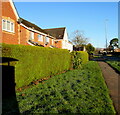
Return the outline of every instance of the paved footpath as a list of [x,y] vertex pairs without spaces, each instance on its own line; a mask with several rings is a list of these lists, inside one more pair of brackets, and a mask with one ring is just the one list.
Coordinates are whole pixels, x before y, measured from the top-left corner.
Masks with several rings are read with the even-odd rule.
[[106,63],[102,61],[98,61],[98,63],[101,68],[104,78],[110,92],[111,99],[113,100],[113,103],[118,115],[120,115],[120,74],[116,73],[115,70],[114,70]]

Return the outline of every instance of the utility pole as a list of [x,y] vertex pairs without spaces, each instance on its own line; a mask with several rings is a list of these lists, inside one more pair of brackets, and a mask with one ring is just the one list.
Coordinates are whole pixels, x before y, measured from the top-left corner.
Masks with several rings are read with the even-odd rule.
[[107,23],[108,19],[106,19],[105,22],[105,34],[106,46],[106,52],[107,50]]

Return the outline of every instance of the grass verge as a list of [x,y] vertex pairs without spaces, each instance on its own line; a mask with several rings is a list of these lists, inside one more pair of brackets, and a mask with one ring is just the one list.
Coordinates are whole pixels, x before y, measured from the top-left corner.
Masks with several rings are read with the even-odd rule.
[[107,63],[120,73],[120,61],[106,61]]
[[[57,75],[44,82],[32,87],[33,88],[26,89],[21,92],[17,92],[16,95],[17,100],[19,107],[19,109],[20,113],[25,114],[45,113],[81,113],[85,114],[92,113],[97,113],[114,114],[115,112],[113,105],[111,98],[110,100],[109,92],[105,83],[100,69],[97,63],[98,62],[88,62],[82,69],[78,69],[70,71],[67,72],[59,75]],[[2,111],[6,111],[7,108],[4,106]]]

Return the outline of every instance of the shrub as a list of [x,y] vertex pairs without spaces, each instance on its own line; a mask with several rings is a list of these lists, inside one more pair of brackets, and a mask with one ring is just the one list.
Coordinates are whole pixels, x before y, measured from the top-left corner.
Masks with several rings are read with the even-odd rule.
[[72,53],[71,51],[72,59],[72,67],[75,69],[81,68],[83,64],[84,65],[88,60],[88,53],[83,51],[73,51]]
[[15,65],[14,62],[11,62],[10,64],[15,66],[15,76],[16,88],[19,88],[26,85],[30,84],[32,81],[53,75],[54,75],[65,70],[69,70],[70,69],[71,61],[71,56],[69,52],[69,51],[61,49],[54,49],[41,47],[35,46],[30,46],[18,45],[14,45],[2,44],[2,56],[5,57],[14,58],[18,60]]

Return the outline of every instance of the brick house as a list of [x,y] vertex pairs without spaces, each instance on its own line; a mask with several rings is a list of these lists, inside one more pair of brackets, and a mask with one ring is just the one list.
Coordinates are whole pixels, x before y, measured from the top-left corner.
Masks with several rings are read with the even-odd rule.
[[16,9],[12,0],[4,0],[6,1],[2,2],[2,20],[1,18],[2,26],[1,30],[2,35],[0,43],[15,44],[29,45],[36,46],[51,47],[55,47],[64,49],[68,49],[70,51],[74,50],[73,49],[73,45],[68,40],[68,36],[67,31],[65,27],[61,28],[43,29],[42,29],[36,25],[20,17]]
[[63,28],[57,28],[43,29],[52,36],[54,36],[56,38],[55,41],[55,45],[57,48],[68,49],[69,51],[73,51],[73,44],[69,41],[68,40],[68,36],[66,27],[61,27]]
[[36,25],[22,18],[19,18],[18,22],[20,25],[20,37],[21,41],[20,39],[20,44],[29,45],[27,44],[32,45],[36,45],[46,47],[54,47],[55,44],[54,43],[55,37],[50,36],[49,34],[42,29]]
[[54,41],[55,37],[51,36],[46,32],[42,29],[36,25],[24,19],[19,17],[18,13],[12,1],[13,0],[8,0],[4,2],[2,2],[2,25],[1,23],[2,27],[2,41],[0,41],[0,42],[10,44],[14,44],[31,45],[37,45],[45,47],[56,47],[53,45],[55,45]]
[[10,0],[11,1],[7,0],[9,1],[2,2],[2,22],[1,20],[2,24],[1,23],[2,27],[2,41],[0,41],[0,42],[4,43],[13,44],[19,44],[19,32],[20,24],[19,26],[17,22],[19,18],[19,16],[16,10],[12,1]]

